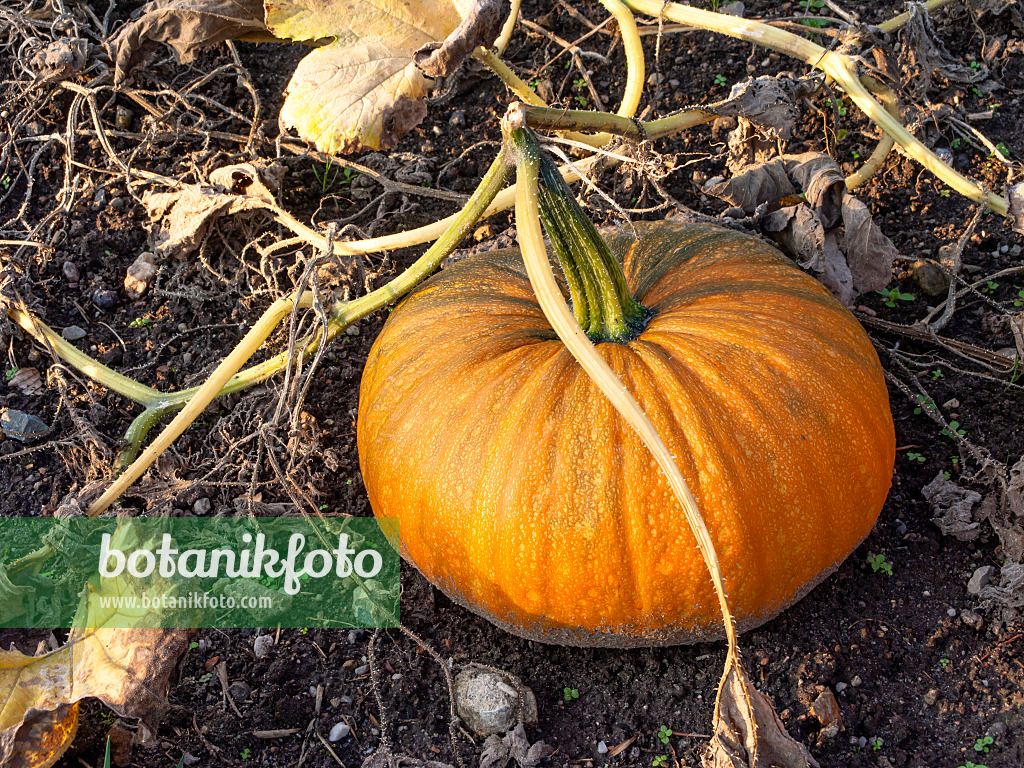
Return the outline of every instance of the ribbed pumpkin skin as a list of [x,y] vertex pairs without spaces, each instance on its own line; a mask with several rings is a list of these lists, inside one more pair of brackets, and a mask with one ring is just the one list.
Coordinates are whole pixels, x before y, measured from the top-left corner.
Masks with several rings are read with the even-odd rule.
[[[457,263],[424,283],[395,310],[372,348],[362,379],[357,430],[362,474],[375,514],[399,519],[403,555],[448,596],[513,633],[547,642],[618,647],[686,643],[722,636],[722,617],[694,537],[653,458],[555,336],[536,301],[517,250],[481,254]],[[639,225],[640,241],[625,233],[606,235],[638,300],[657,312],[639,338],[625,344],[599,343],[598,350],[641,404],[669,448],[701,508],[718,552],[729,600],[741,630],[757,626],[796,601],[832,571],[870,532],[890,487],[895,445],[887,393],[877,355],[860,325],[826,290],[772,248],[750,237],[708,226],[663,222]]]

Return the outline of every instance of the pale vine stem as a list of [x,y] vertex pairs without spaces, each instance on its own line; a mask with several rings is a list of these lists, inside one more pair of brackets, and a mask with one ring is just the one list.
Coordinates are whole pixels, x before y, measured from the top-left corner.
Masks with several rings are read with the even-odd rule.
[[503,55],[509,43],[518,19],[521,5],[521,0],[511,0],[509,15],[497,39],[494,44],[494,49],[499,57]]
[[723,616],[730,657],[738,659],[738,641],[714,544],[695,500],[668,449],[650,420],[632,395],[615,374],[580,328],[559,289],[546,251],[540,221],[538,193],[539,155],[536,141],[525,140],[525,113],[512,104],[503,121],[503,133],[513,138],[517,150],[516,225],[522,256],[532,285],[545,316],[568,350],[624,419],[632,426],[664,472],[695,536],[702,556],[710,573]]

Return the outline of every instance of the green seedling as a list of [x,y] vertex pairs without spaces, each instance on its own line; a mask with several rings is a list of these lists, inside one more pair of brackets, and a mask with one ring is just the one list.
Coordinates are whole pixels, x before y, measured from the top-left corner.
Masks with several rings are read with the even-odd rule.
[[981,99],[984,97],[984,93],[976,86],[971,89],[972,93],[977,99]]
[[12,180],[9,175],[4,175],[0,181],[0,186],[2,186],[4,190],[9,190]]
[[970,761],[966,761],[957,768],[989,768],[984,765],[976,764]]
[[958,421],[950,421],[948,428],[942,430],[942,435],[944,436],[953,437],[954,435],[963,436],[966,434],[965,430],[959,426]]
[[1024,306],[1024,288],[1020,288],[1019,286],[1014,286],[1015,289],[1018,289],[1018,294],[1017,292],[1018,299],[1014,300],[1013,305],[1015,307],[1020,307]]
[[982,738],[977,739],[974,745],[975,751],[981,753],[987,753],[990,751],[990,747],[994,744],[994,740],[992,736],[987,735]]
[[213,674],[208,672],[202,675],[199,679],[199,683],[208,683],[213,678]]
[[137,317],[129,323],[129,327],[134,328],[144,328],[148,329],[153,327],[153,320],[148,317]]
[[668,765],[668,759],[667,755],[659,755],[654,757],[652,761],[652,765],[659,768]]
[[867,561],[871,567],[873,572],[877,572],[881,571],[885,576],[892,576],[892,565],[887,562],[884,554],[868,554]]
[[926,457],[920,453],[914,452],[909,452],[906,454],[908,460],[912,462],[924,463],[926,461]]
[[569,702],[579,698],[579,693],[577,688],[564,687],[563,691],[564,701]]
[[945,670],[951,665],[951,660],[948,658],[940,658],[939,662],[941,667]]
[[962,145],[964,140],[960,137],[956,137],[951,143],[951,148],[958,149]]
[[939,191],[939,195],[945,198],[949,198],[950,196],[950,190],[945,188],[940,190]]
[[657,735],[659,739],[662,743],[667,745],[669,743],[672,733],[671,729],[664,725],[659,728]]
[[975,61],[970,61],[968,66],[972,69],[977,70],[981,67],[980,66],[979,62]]
[[246,747],[241,750],[240,756],[242,760],[249,760],[251,756],[250,748]]
[[720,74],[715,74],[714,81],[715,86],[724,86],[727,84],[727,80],[724,75]]
[[13,368],[10,368],[5,371],[5,381],[11,381],[17,372],[17,369]]
[[191,641],[189,644],[189,648],[190,650],[194,650],[199,648],[199,643],[195,641]]
[[871,738],[868,742],[871,747],[873,751],[878,751],[882,749],[883,741],[880,737],[876,736]]
[[1004,158],[1009,159],[1010,154],[1008,149],[1004,143],[1000,142],[1001,143],[996,144],[996,148],[997,152],[1003,156]]
[[944,378],[944,372],[940,369],[936,369],[931,372],[932,380],[939,380]]
[[[901,292],[897,286],[887,291],[880,290],[876,292],[883,297],[884,305],[891,308],[897,307],[897,301],[912,301],[916,297],[912,294]],[[858,157],[860,156],[853,153]]]
[[990,294],[994,292],[999,287],[999,283],[995,281],[991,280],[987,280],[985,285],[980,288],[980,292]]

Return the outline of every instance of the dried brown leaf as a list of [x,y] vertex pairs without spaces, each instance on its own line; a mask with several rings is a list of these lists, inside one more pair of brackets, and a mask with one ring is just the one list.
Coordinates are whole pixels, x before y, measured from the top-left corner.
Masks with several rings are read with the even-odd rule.
[[844,231],[840,246],[845,255],[853,280],[853,289],[857,294],[884,289],[892,279],[892,264],[898,253],[894,245],[875,223],[866,205],[854,196],[847,193],[842,200],[842,215]]
[[794,103],[795,83],[791,80],[774,76],[762,76],[734,84],[726,100],[714,104],[710,108],[716,115],[743,118],[771,133],[773,137],[785,141],[793,136],[799,112]]
[[933,480],[922,488],[922,494],[931,507],[934,515],[932,522],[936,524],[943,533],[964,541],[974,540],[980,533],[980,523],[974,520],[973,508],[981,499],[981,494],[976,491],[963,488],[956,483],[945,478],[941,471]]
[[704,185],[704,192],[724,200],[752,215],[761,203],[770,203],[795,194],[796,190],[787,173],[785,161],[780,158],[772,161],[751,166],[743,172],[728,179],[712,178]]
[[39,371],[33,367],[21,367],[15,373],[13,377],[9,380],[8,385],[17,389],[27,396],[33,396],[43,391],[44,385]]
[[818,216],[825,229],[831,229],[839,223],[841,215],[841,206],[845,190],[845,178],[838,165],[830,156],[815,152],[809,152],[798,155],[785,157],[787,172],[803,192],[807,201]]
[[804,746],[790,736],[775,711],[770,700],[755,689],[741,663],[730,655],[725,676],[720,687],[714,733],[702,756],[702,768],[819,768],[818,764]]
[[824,248],[825,231],[820,219],[806,203],[784,207],[768,213],[760,221],[761,229],[768,234],[799,262],[801,266],[819,272],[823,271],[825,253]]
[[908,20],[901,34],[902,45],[898,61],[902,76],[902,82],[915,93],[918,98],[922,98],[931,86],[933,76],[937,74],[949,80],[965,83],[976,83],[988,78],[988,68],[982,63],[976,62],[978,68],[972,68],[959,62],[950,54],[941,40],[936,37],[927,12],[921,3],[907,3]]
[[263,0],[152,0],[134,14],[132,19],[115,34],[111,41],[115,60],[115,83],[122,83],[131,71],[139,66],[163,43],[172,46],[180,62],[191,62],[199,49],[228,40],[244,40],[254,42],[262,42],[275,40],[264,22]]
[[752,123],[744,118],[740,117],[736,128],[729,133],[727,142],[726,165],[731,174],[736,175],[742,173],[748,166],[771,161],[778,154],[778,142],[765,135]]
[[1024,181],[1013,185],[1007,185],[1008,214],[1014,231],[1018,233],[1024,234]]
[[450,75],[471,55],[475,47],[482,46],[489,48],[498,36],[510,10],[510,0],[472,0],[471,4],[459,26],[444,41],[428,43],[415,52],[414,59],[416,66],[427,75],[434,78]]

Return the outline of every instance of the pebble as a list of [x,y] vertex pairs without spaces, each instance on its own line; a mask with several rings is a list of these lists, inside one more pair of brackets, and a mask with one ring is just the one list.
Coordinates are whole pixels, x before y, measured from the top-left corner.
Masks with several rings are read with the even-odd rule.
[[115,197],[109,201],[108,207],[112,212],[118,213],[122,211],[125,207],[125,202],[124,198],[120,197]]
[[339,700],[341,706],[351,706],[354,700],[349,695],[342,695]]
[[74,262],[70,261],[65,261],[62,267],[63,274],[69,282],[76,283],[80,281],[80,270]]
[[853,687],[859,687],[862,683],[862,679],[858,676],[855,675],[850,684]]
[[960,621],[967,626],[977,631],[981,629],[983,625],[983,620],[980,614],[971,610],[965,610],[960,615]]
[[954,617],[958,614],[957,613],[956,609],[951,607],[947,611],[947,615],[950,617]]
[[146,251],[141,253],[128,269],[124,281],[124,288],[130,299],[135,300],[139,299],[149,288],[156,276],[158,271],[155,261],[155,255],[151,252]]
[[25,443],[29,442],[49,432],[49,426],[38,417],[13,409],[6,409],[0,415],[0,429],[10,437]]
[[336,742],[350,735],[351,729],[349,725],[343,722],[339,722],[334,725],[331,730],[329,736],[329,740],[332,742]]
[[129,108],[122,106],[118,106],[115,115],[115,123],[118,129],[126,131],[130,129],[134,118],[134,112]]
[[369,665],[360,665],[353,670],[353,674],[356,676],[366,675],[370,670]]
[[345,331],[346,335],[351,336],[358,336],[360,333],[359,327],[355,325],[351,325]]
[[117,307],[119,303],[119,298],[116,292],[111,290],[101,290],[94,291],[92,298],[93,303],[98,307],[102,309],[112,309]]
[[256,638],[253,645],[254,656],[255,655],[257,659],[263,658],[269,653],[271,648],[274,644],[274,638],[270,635],[261,635]]
[[188,766],[192,766],[197,764],[200,762],[200,758],[187,752],[185,752],[182,757],[182,761],[183,765]]
[[931,689],[923,696],[923,700],[926,706],[931,706],[935,704],[939,697],[939,691],[936,689]]
[[467,123],[465,113],[459,110],[457,110],[452,113],[449,122],[452,127],[461,128],[465,127]]
[[914,280],[926,295],[936,298],[948,295],[949,277],[940,267],[929,261],[920,260],[915,262],[912,268]]
[[847,683],[843,682],[837,682],[835,688],[836,692],[840,693],[847,688]]
[[229,694],[237,701],[247,701],[250,697],[251,689],[245,682],[237,681],[230,684],[228,690]]
[[975,570],[968,583],[967,590],[971,595],[979,595],[981,591],[991,580],[995,573],[995,567],[991,566],[984,566]]
[[64,327],[61,335],[66,341],[73,342],[83,339],[87,334],[85,330],[76,325]]
[[607,744],[603,741],[599,741],[597,745],[597,750],[598,754],[607,754],[608,750]]
[[212,501],[208,498],[204,497],[197,500],[193,505],[193,510],[196,515],[205,516],[209,514],[212,508]]

